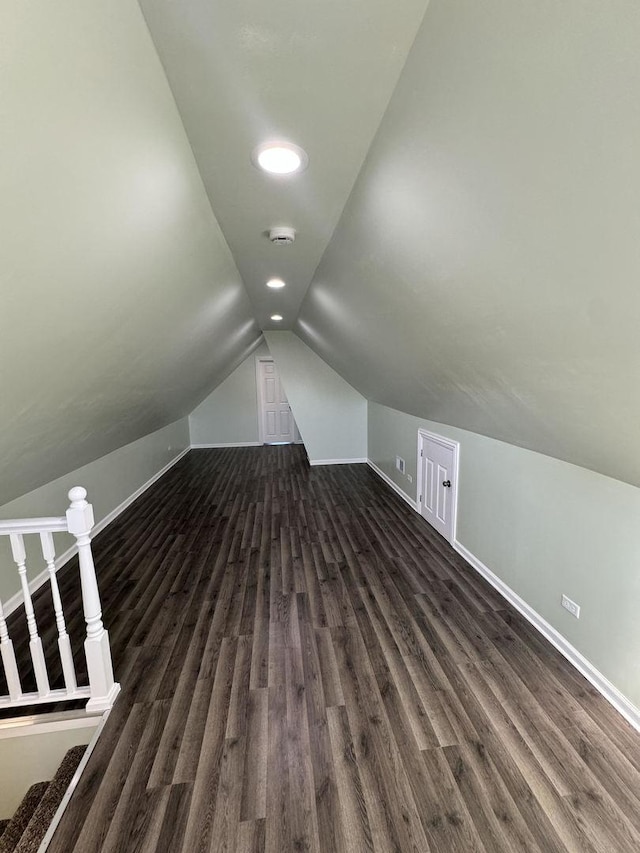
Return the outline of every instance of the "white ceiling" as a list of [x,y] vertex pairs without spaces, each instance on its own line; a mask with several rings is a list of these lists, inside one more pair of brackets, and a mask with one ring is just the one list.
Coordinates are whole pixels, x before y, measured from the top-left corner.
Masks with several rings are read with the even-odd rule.
[[[263,329],[291,327],[319,262],[329,242],[395,86],[429,0],[353,0],[349,2],[282,0],[215,3],[210,0],[139,0],[171,86],[212,205],[249,294],[258,323]],[[296,177],[276,178],[261,173],[250,163],[254,147],[268,139],[286,139],[301,145],[309,155],[309,169]],[[272,247],[265,234],[274,225],[292,225],[299,234],[293,247]],[[264,281],[273,276],[284,278],[288,287],[276,292],[267,290]],[[283,315],[285,321],[275,325],[269,318],[274,311]]]

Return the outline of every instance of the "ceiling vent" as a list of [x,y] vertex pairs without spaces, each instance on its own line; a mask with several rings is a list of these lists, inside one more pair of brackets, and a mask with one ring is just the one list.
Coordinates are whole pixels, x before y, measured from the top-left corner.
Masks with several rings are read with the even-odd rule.
[[289,245],[294,242],[296,233],[293,228],[285,226],[271,228],[269,232],[269,239],[272,244],[277,245]]

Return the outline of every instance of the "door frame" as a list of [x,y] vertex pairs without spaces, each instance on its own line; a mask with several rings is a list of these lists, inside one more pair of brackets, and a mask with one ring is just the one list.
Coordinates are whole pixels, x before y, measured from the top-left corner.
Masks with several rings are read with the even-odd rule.
[[416,495],[418,512],[424,519],[423,512],[423,466],[422,462],[424,445],[429,440],[453,451],[452,455],[451,490],[451,536],[450,543],[456,542],[457,536],[458,479],[460,443],[447,437],[429,431],[425,429],[419,429],[417,441],[417,490]]
[[271,356],[256,356],[255,361],[256,375],[257,408],[258,430],[258,439],[260,446],[265,444],[264,434],[263,415],[264,407],[262,389],[261,362],[275,362]]
[[[262,381],[260,366],[262,362],[270,362],[277,366],[273,356],[255,356],[256,383],[257,405],[258,435],[258,439],[259,445],[265,445],[263,418],[263,408]],[[298,444],[303,443],[293,413],[291,409],[291,413],[294,426],[293,433],[293,440],[289,443]]]

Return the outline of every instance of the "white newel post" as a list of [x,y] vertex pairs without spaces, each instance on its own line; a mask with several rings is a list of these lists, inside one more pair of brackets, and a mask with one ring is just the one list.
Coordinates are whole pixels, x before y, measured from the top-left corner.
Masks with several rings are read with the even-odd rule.
[[68,494],[71,504],[66,513],[69,532],[75,536],[77,541],[80,569],[83,606],[87,629],[85,648],[91,696],[86,711],[106,710],[111,707],[120,689],[120,685],[114,682],[111,655],[108,634],[103,625],[100,599],[90,542],[90,535],[94,522],[92,506],[86,500],[87,491],[81,487],[73,487]]

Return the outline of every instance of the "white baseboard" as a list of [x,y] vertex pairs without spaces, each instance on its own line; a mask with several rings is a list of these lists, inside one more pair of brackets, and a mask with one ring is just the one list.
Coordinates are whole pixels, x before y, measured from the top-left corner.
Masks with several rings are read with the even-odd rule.
[[330,459],[308,460],[311,467],[329,465],[352,464],[360,464],[368,462],[366,458],[338,458],[336,459]]
[[453,544],[454,549],[483,577],[555,647],[634,728],[640,732],[640,710],[626,697],[550,624],[464,546],[456,540]]
[[370,459],[366,459],[367,463],[377,475],[405,501],[414,511],[418,512],[418,503],[412,499],[381,469]]
[[[191,447],[187,447],[120,504],[95,524],[91,534],[92,538],[104,529],[152,485],[171,468],[184,456],[188,453]],[[23,604],[23,596],[20,590],[4,604],[5,617],[9,615]],[[55,563],[57,571],[77,554],[77,545],[74,544],[64,552],[56,557]],[[32,595],[48,581],[49,573],[46,569],[29,582],[29,590]]]
[[191,444],[191,449],[208,449],[229,448],[252,447],[262,446],[262,443],[257,441],[253,441],[251,442],[221,443],[207,443]]
[[182,452],[175,457],[113,510],[109,513],[95,525],[92,531],[92,537],[98,534],[125,510],[139,497],[178,462],[182,458],[190,451],[191,446],[185,448]]
[[[454,539],[452,546],[467,562],[475,570],[502,595],[504,599],[508,602],[578,670],[593,686],[636,730],[640,731],[640,710],[626,697],[548,622],[533,609],[459,541]],[[369,459],[368,464],[387,484],[418,513],[418,503],[413,501],[373,462]]]
[[[459,541],[453,540],[453,548],[489,583],[549,641],[636,730],[640,731],[640,710],[626,697],[548,622],[533,609]],[[96,524],[92,532],[92,536],[102,531],[152,485],[193,448],[243,446],[259,446],[257,442],[239,445],[192,445],[186,448],[119,505]],[[417,502],[413,500],[371,460],[358,458],[309,461],[311,466],[343,464],[367,463],[376,474],[414,510],[418,512]],[[23,603],[21,592],[8,599],[4,606],[5,615],[9,615]],[[56,558],[57,571],[78,552],[75,545]],[[49,579],[46,569],[29,583],[29,587],[32,594]]]

